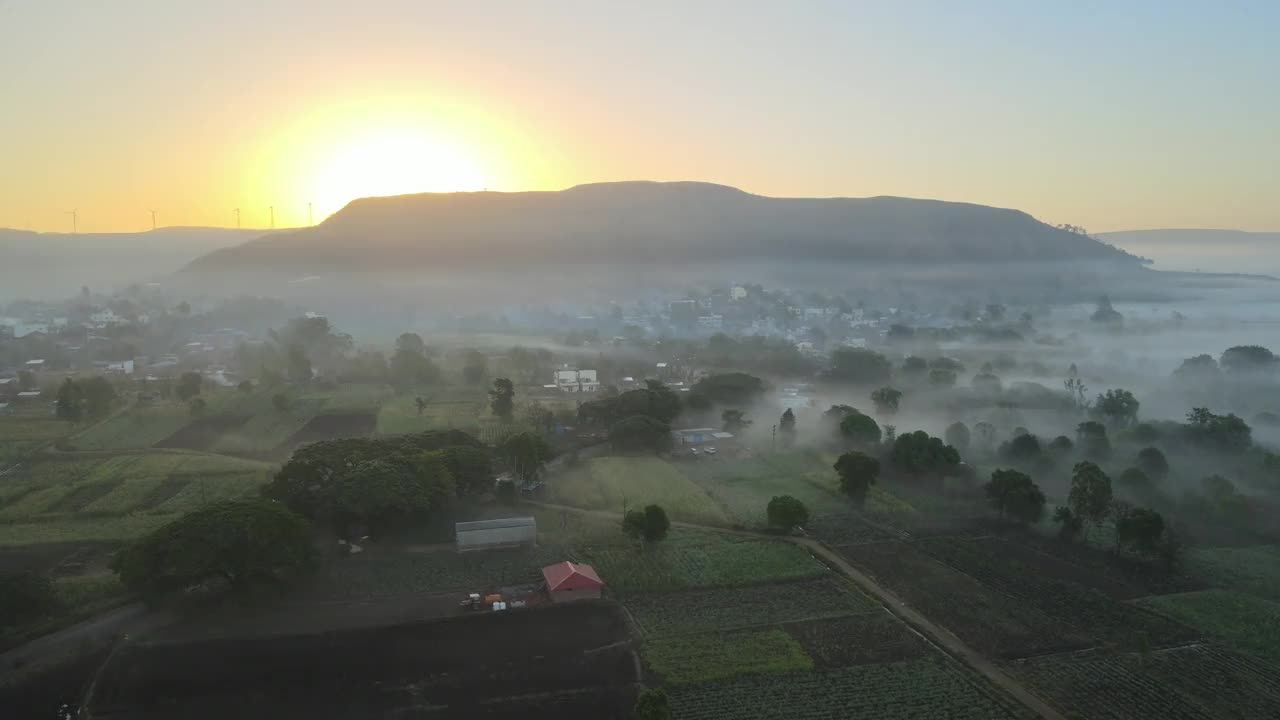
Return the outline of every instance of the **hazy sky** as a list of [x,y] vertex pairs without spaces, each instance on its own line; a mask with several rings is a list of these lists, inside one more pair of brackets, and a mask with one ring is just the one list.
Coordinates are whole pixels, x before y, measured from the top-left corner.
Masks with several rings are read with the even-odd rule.
[[1280,228],[1280,2],[1043,2],[1038,0],[830,2],[518,2],[344,1],[0,0],[0,226],[69,230],[68,210],[78,208],[81,232],[144,229],[154,208],[161,224],[235,225],[234,207],[242,208],[244,226],[266,226],[271,204],[279,226],[305,224],[310,200],[318,220],[358,195],[462,189],[556,189],[584,182],[629,179],[698,179],[777,196],[909,195],[1021,208],[1048,222],[1081,224],[1094,231],[1159,227]]

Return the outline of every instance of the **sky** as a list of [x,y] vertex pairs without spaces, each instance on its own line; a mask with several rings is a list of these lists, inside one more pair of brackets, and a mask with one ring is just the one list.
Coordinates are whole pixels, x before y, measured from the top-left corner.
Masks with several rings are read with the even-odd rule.
[[559,189],[587,182],[640,179],[715,181],[765,195],[797,197],[910,196],[1023,209],[1045,222],[1081,225],[1092,231],[1176,227],[1280,230],[1280,2],[1041,2],[1021,0],[714,2],[505,2],[224,0],[200,4],[162,0],[0,0],[0,227],[69,232],[74,208],[79,232],[138,231],[157,224],[230,226],[267,227],[297,226],[320,220],[357,196],[423,191]]

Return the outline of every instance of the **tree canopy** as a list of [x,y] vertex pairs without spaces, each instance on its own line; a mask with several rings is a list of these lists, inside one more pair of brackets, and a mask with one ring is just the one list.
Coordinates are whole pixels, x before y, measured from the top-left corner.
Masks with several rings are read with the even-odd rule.
[[1192,442],[1202,446],[1226,452],[1241,452],[1252,446],[1252,431],[1244,420],[1233,414],[1217,415],[1204,408],[1195,408],[1187,414],[1187,436]]
[[884,414],[891,414],[896,413],[899,408],[900,399],[902,396],[902,392],[892,387],[886,386],[873,391],[871,395],[871,399],[879,413]]
[[542,437],[533,433],[525,432],[508,436],[498,446],[497,453],[511,468],[514,476],[525,482],[534,480],[547,462],[554,458],[555,452]]
[[907,474],[916,476],[931,475],[948,475],[955,471],[962,461],[956,449],[943,443],[941,439],[928,435],[924,430],[901,434],[895,440],[889,455],[889,461],[894,468]]
[[824,375],[830,381],[867,385],[883,384],[891,379],[892,371],[892,364],[884,355],[865,348],[841,347],[831,353],[831,366]]
[[1045,496],[1029,476],[1016,470],[997,469],[992,473],[990,481],[984,486],[984,491],[989,501],[1002,517],[1009,516],[1021,522],[1031,524],[1039,522],[1044,515]]
[[748,405],[765,392],[765,382],[756,376],[738,372],[711,375],[701,379],[691,388],[690,392],[702,395],[717,403],[727,405]]
[[492,413],[505,422],[511,422],[514,410],[514,397],[515,393],[513,383],[508,378],[495,378],[492,383],[492,388],[489,392],[491,409]]
[[660,420],[646,415],[635,415],[616,422],[609,429],[609,439],[615,450],[660,452],[670,449],[672,444],[671,427]]
[[809,512],[807,508],[801,501],[790,495],[773,496],[768,504],[766,513],[769,525],[777,528],[790,529],[806,524],[809,519]]
[[1169,464],[1163,452],[1155,447],[1144,447],[1137,455],[1137,467],[1147,475],[1158,480],[1164,479],[1169,474]]
[[655,542],[663,540],[667,536],[670,526],[670,522],[663,508],[655,504],[647,505],[643,510],[631,510],[625,513],[623,520],[623,532],[636,540],[642,539],[646,542]]
[[1274,373],[1280,364],[1273,352],[1267,348],[1255,345],[1235,346],[1227,349],[1221,357],[1219,364],[1223,370],[1233,375],[1264,374]]
[[841,436],[851,443],[862,445],[871,445],[881,442],[882,432],[878,424],[870,417],[856,411],[843,417],[840,422],[839,427]]
[[315,556],[310,527],[304,519],[278,504],[263,500],[238,500],[216,503],[191,512],[157,529],[121,551],[113,558],[111,566],[126,586],[135,591],[151,596],[181,591],[213,581],[225,582],[234,591],[290,579],[314,569]]
[[796,419],[792,409],[787,408],[782,414],[779,420],[778,427],[778,432],[782,439],[784,447],[789,447],[794,443],[796,434]]
[[1097,465],[1087,460],[1076,464],[1073,471],[1068,501],[1072,514],[1083,523],[1097,525],[1105,519],[1111,507],[1113,496],[1110,477]]
[[1095,414],[1110,424],[1116,427],[1127,427],[1136,422],[1140,403],[1130,391],[1122,389],[1112,389],[1098,395],[1093,407]]
[[841,455],[833,466],[838,475],[841,489],[846,494],[859,506],[863,505],[871,486],[875,484],[880,474],[880,461],[876,458],[863,453],[854,451]]
[[946,443],[956,448],[959,452],[964,453],[969,449],[971,435],[968,427],[962,422],[957,421],[946,428],[944,435]]

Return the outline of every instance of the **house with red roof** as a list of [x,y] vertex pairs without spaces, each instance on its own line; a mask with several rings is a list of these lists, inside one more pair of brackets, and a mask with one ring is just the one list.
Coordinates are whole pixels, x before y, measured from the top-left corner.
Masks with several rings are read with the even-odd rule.
[[545,567],[542,571],[548,593],[553,603],[559,603],[585,599],[600,599],[604,583],[590,565],[580,564],[567,561]]

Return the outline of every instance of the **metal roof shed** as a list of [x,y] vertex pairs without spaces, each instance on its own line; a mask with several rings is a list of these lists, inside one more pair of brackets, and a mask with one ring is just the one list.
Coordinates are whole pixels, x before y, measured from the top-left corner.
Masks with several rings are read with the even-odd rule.
[[531,546],[536,545],[536,523],[534,517],[516,517],[499,519],[456,523],[455,528],[456,549],[460,552],[508,547]]

